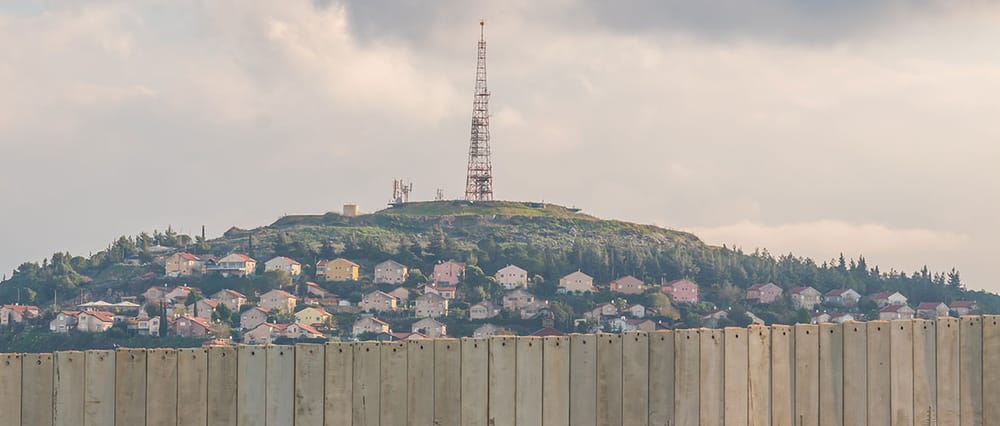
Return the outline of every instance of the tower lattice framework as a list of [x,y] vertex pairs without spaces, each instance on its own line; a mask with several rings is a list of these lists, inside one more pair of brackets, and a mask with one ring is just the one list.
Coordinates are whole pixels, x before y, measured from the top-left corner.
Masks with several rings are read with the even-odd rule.
[[493,180],[490,147],[489,116],[488,102],[490,94],[487,87],[486,58],[486,44],[484,34],[485,21],[480,20],[481,37],[478,43],[478,55],[475,86],[469,155],[465,199],[471,201],[488,201],[493,200]]

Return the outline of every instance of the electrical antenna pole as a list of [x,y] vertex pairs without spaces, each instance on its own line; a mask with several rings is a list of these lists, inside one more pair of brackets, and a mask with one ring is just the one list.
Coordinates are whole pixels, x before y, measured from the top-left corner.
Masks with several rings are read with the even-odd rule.
[[484,34],[485,20],[480,20],[481,35],[478,45],[478,52],[470,144],[465,197],[469,201],[493,201],[493,179],[490,149],[489,116],[488,102],[490,94],[487,87],[486,60],[486,44]]

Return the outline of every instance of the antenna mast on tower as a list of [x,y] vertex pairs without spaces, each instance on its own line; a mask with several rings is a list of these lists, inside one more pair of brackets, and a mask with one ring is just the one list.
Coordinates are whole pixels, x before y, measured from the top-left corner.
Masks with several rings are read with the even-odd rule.
[[473,109],[468,167],[465,197],[467,201],[493,201],[493,180],[490,153],[489,115],[488,104],[490,94],[487,88],[486,65],[486,44],[484,36],[485,20],[480,20],[481,37],[478,43],[478,56]]

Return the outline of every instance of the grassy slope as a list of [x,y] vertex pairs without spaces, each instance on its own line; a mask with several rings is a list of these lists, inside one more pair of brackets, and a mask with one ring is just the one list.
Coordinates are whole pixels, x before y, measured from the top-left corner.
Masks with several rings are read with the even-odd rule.
[[[255,248],[267,252],[282,233],[294,240],[318,246],[325,241],[341,242],[352,237],[359,239],[376,238],[392,246],[405,238],[426,239],[439,228],[450,238],[461,243],[473,243],[491,235],[501,240],[527,242],[544,245],[571,245],[575,239],[673,245],[704,245],[695,235],[648,225],[641,225],[613,220],[603,220],[559,206],[549,204],[541,208],[518,202],[500,201],[470,204],[460,202],[442,201],[412,203],[353,218],[331,213],[313,216],[291,216],[282,218],[271,225],[252,230]],[[213,251],[219,253],[239,250],[245,247],[249,231],[233,229],[220,239],[212,241]]]

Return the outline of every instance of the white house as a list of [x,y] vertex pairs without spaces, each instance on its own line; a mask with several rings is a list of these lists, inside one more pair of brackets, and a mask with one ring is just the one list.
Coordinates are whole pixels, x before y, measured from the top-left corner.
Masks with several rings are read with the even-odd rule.
[[528,284],[528,272],[525,270],[515,265],[509,265],[497,271],[495,275],[496,282],[502,286],[507,290],[512,290],[516,288],[527,288]]
[[302,269],[302,264],[293,259],[283,256],[277,256],[265,262],[265,271],[283,271],[293,277],[300,276]]

